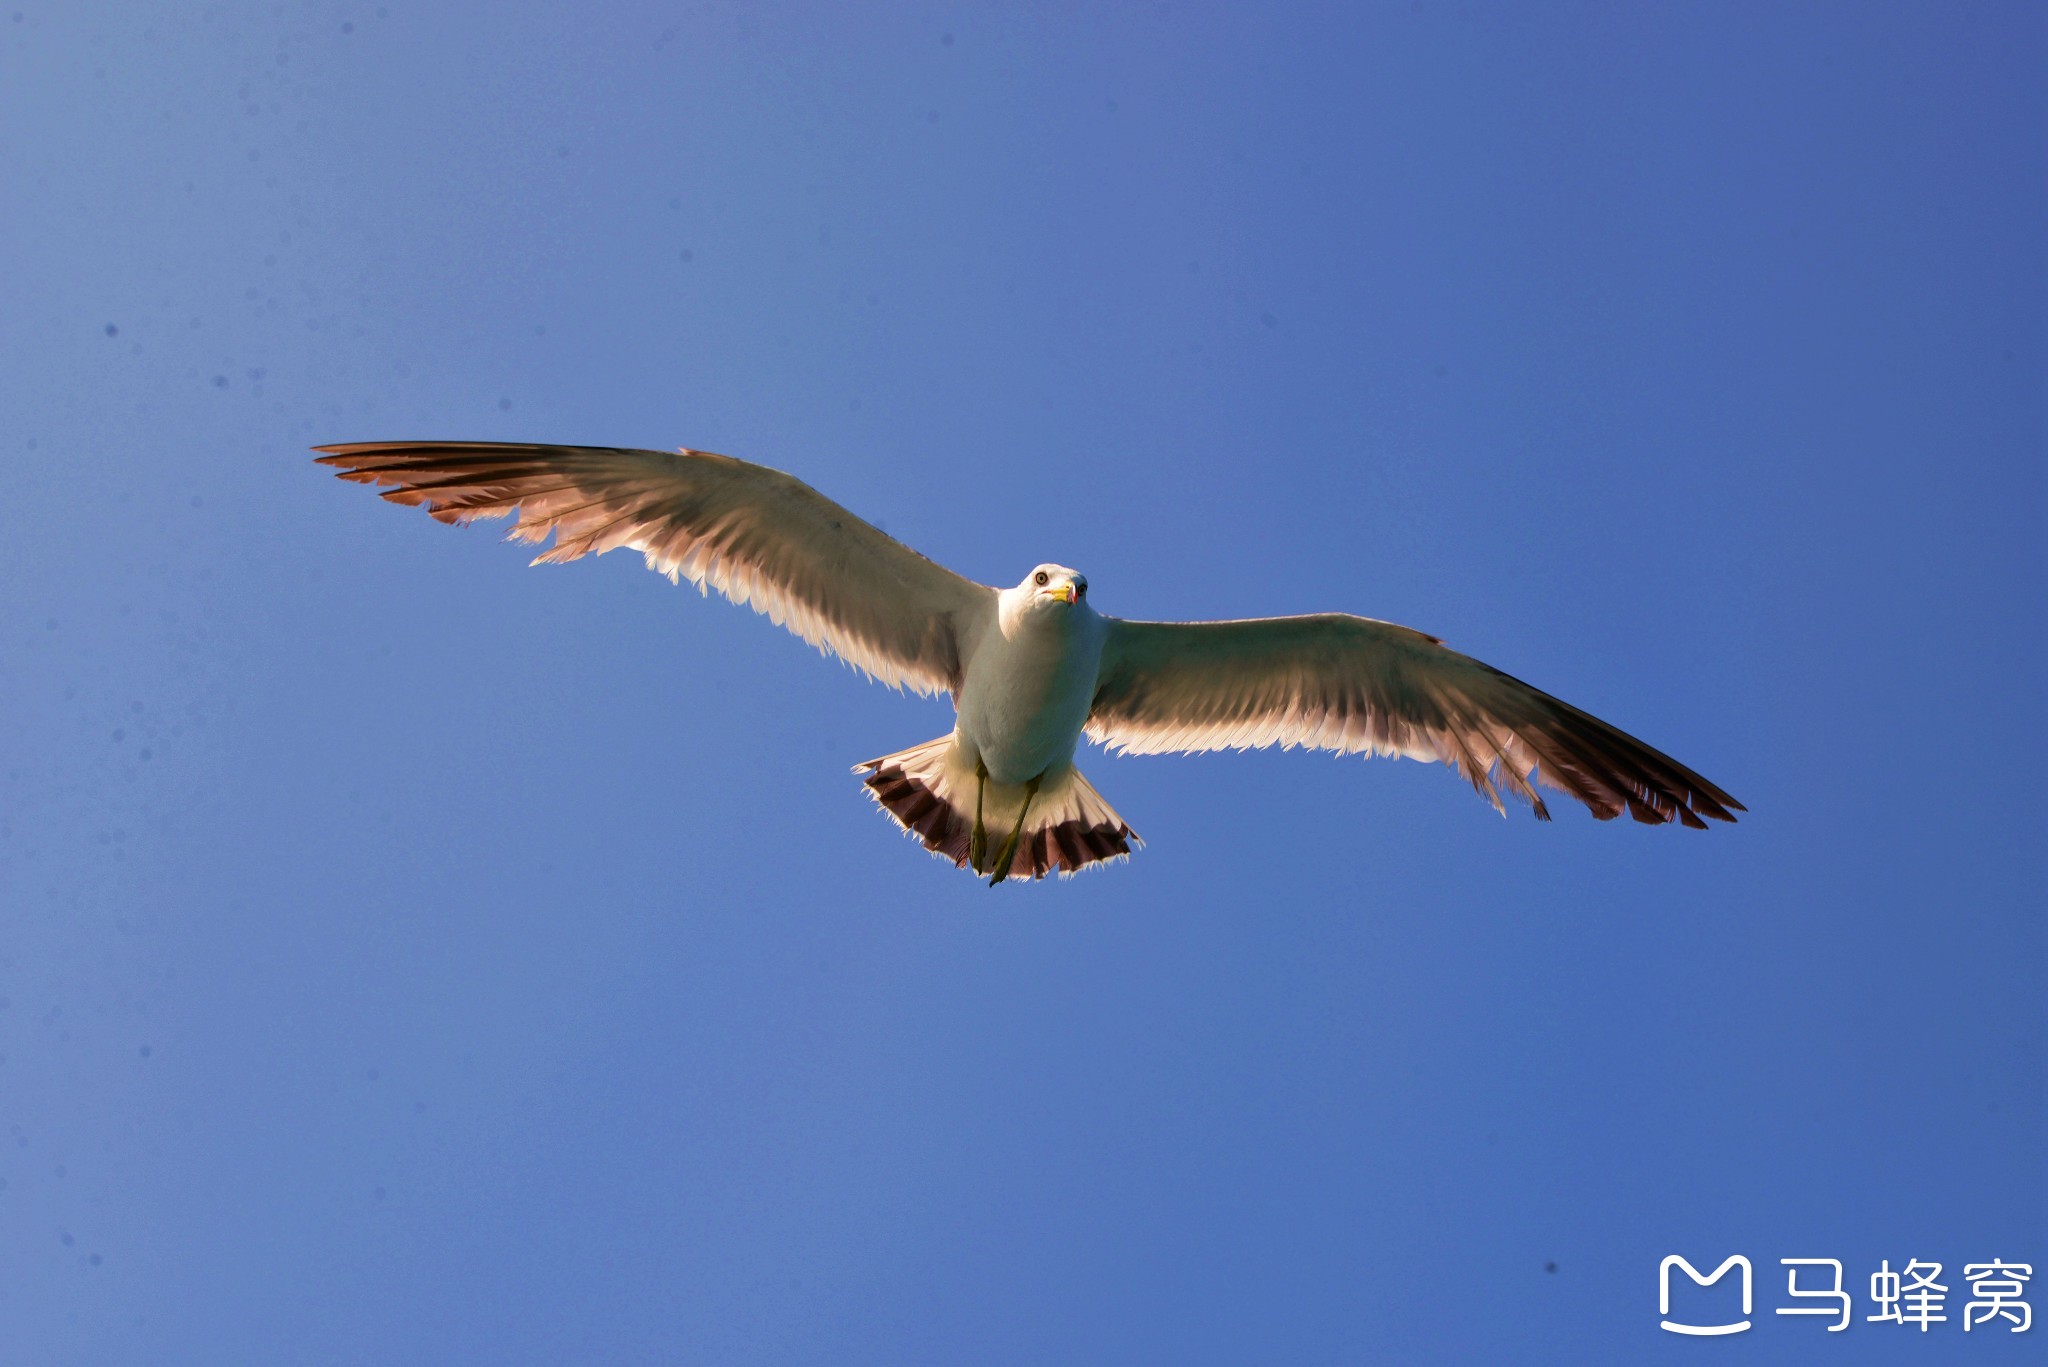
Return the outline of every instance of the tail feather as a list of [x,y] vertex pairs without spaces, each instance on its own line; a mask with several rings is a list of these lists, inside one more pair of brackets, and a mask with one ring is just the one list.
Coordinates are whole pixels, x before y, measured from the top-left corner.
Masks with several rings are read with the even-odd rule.
[[[919,837],[928,851],[961,867],[968,866],[978,784],[974,769],[950,735],[854,766],[870,796],[904,830]],[[1071,767],[1045,780],[1031,800],[1009,878],[1037,880],[1055,871],[1064,877],[1095,864],[1123,859],[1142,841],[1077,770]],[[991,857],[1013,826],[1025,797],[1024,785],[988,782],[981,791],[983,821]]]

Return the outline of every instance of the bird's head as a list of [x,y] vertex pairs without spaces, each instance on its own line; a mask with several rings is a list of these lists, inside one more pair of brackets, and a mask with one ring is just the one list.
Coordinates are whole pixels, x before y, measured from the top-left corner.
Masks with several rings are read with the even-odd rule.
[[1096,618],[1087,601],[1087,579],[1078,572],[1056,564],[1046,563],[1036,567],[1017,585],[1001,593],[1001,615],[1006,633],[1019,628],[1034,630],[1057,628],[1064,631]]
[[1068,607],[1076,606],[1084,600],[1088,586],[1085,576],[1074,570],[1047,562],[1038,566],[1017,586],[1016,593],[1034,606],[1062,605]]

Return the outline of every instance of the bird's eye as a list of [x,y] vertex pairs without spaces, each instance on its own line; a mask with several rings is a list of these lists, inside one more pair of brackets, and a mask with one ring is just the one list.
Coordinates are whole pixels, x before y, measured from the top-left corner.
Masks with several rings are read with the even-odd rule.
[[1034,577],[1035,583],[1039,586],[1045,586],[1049,581],[1049,575],[1044,571],[1038,571]]

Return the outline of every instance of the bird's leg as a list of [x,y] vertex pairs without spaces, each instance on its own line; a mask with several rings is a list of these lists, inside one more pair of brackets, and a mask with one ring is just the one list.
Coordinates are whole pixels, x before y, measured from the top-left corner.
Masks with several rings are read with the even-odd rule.
[[977,756],[977,799],[975,819],[970,844],[970,866],[976,874],[982,873],[986,852],[987,840],[983,817],[983,800],[988,773],[984,760]]
[[1043,778],[1042,773],[1029,781],[1026,786],[1024,800],[1014,826],[998,852],[996,863],[989,885],[993,888],[1006,878],[1010,872],[1019,841],[1026,814]]

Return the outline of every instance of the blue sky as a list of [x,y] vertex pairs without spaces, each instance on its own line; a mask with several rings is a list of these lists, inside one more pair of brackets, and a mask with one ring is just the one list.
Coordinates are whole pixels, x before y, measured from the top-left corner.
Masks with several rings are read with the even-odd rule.
[[[63,4],[0,11],[0,453],[0,1350],[8,1362],[1756,1362],[2017,1360],[2034,1336],[1960,1329],[1964,1262],[2048,1263],[2041,869],[2048,319],[2048,19],[2010,5],[694,6]],[[538,571],[486,529],[448,530],[331,480],[309,444],[426,436],[713,448],[787,469],[964,574],[1006,585],[1042,559],[1082,568],[1103,612],[1188,619],[1344,609],[1409,623],[1638,733],[1738,795],[1751,816],[1708,833],[1495,815],[1446,770],[1313,754],[1082,759],[1082,769],[1149,842],[1128,866],[996,893],[926,857],[872,811],[846,767],[944,732],[947,707],[874,688],[747,613],[673,588],[625,555]],[[1657,1329],[1658,1260],[1756,1264],[1756,1327],[1704,1345]],[[1941,1260],[1951,1319],[1926,1335],[1864,1320],[1870,1271]],[[1841,1258],[1858,1321],[1843,1335],[1785,1317],[1781,1257]]]

